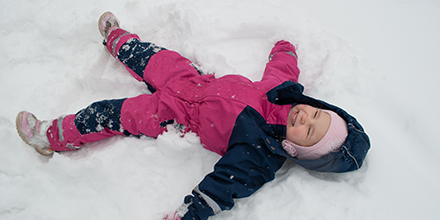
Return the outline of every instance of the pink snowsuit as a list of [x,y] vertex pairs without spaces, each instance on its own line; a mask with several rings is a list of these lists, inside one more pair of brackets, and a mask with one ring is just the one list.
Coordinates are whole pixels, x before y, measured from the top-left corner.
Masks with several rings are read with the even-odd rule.
[[[290,43],[283,41],[278,42],[271,51],[271,59],[268,63],[261,81],[253,82],[243,76],[235,75],[227,75],[217,79],[212,75],[201,75],[191,62],[177,53],[151,44],[147,48],[154,52],[149,56],[130,52],[133,47],[137,47],[140,41],[137,35],[119,29],[112,32],[108,38],[106,46],[109,52],[126,66],[129,72],[139,81],[144,81],[156,90],[153,94],[143,94],[136,97],[120,100],[107,111],[116,116],[120,121],[107,120],[109,116],[102,116],[96,108],[101,108],[99,104],[92,105],[76,114],[69,115],[54,121],[48,132],[51,148],[56,151],[65,151],[78,149],[82,144],[93,142],[116,135],[144,135],[152,137],[156,137],[165,131],[167,122],[173,121],[184,126],[186,131],[191,131],[198,134],[204,147],[221,155],[226,153],[230,136],[238,116],[246,106],[250,106],[261,114],[269,124],[285,125],[291,105],[277,105],[269,102],[266,95],[268,91],[288,80],[297,82],[299,73],[297,64],[295,48]],[[131,58],[139,56],[135,65],[128,64],[123,56]],[[87,129],[78,129],[82,123],[86,126],[91,123],[86,121],[95,120],[94,127]],[[139,72],[139,67],[145,68]]]

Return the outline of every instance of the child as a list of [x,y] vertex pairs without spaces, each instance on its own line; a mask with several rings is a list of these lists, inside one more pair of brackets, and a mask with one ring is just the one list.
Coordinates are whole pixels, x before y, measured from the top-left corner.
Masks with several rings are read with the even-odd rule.
[[174,52],[147,42],[141,42],[138,36],[119,28],[119,21],[112,13],[106,12],[99,18],[99,30],[105,38],[104,45],[111,55],[118,59],[137,80],[145,82],[153,94],[143,94],[133,98],[98,101],[77,113],[42,122],[29,112],[20,112],[17,117],[17,130],[23,140],[34,147],[40,153],[48,156],[56,152],[76,150],[85,144],[117,135],[146,135],[154,138],[166,130],[166,125],[172,123],[179,125],[183,132],[191,131],[198,134],[204,147],[223,156],[214,167],[214,171],[206,176],[185,199],[181,209],[163,219],[205,219],[222,211],[231,209],[234,205],[234,199],[246,197],[258,190],[263,184],[274,179],[276,173],[287,159],[291,160],[309,170],[324,172],[346,172],[360,169],[370,145],[369,139],[356,119],[340,108],[302,94],[304,88],[297,83],[299,72],[297,65],[297,55],[293,45],[285,41],[277,42],[271,52],[262,80],[254,83],[242,76],[232,75],[216,78],[212,75],[201,75],[199,70],[187,59]]

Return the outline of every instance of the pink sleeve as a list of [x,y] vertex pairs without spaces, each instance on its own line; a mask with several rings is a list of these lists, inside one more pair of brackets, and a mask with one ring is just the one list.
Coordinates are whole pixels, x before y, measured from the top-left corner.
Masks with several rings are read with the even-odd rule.
[[263,81],[268,80],[272,80],[279,81],[279,83],[289,80],[291,81],[298,82],[298,77],[300,72],[297,63],[297,56],[295,48],[292,44],[286,41],[280,41],[275,44],[272,50],[269,57],[269,61],[266,66],[262,80]]

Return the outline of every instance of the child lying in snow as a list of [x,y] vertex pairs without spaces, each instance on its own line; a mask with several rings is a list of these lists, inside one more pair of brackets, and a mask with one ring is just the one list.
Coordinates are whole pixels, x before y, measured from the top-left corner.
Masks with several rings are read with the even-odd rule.
[[29,112],[20,112],[17,117],[17,130],[23,140],[34,147],[40,153],[48,156],[55,152],[76,150],[85,144],[117,135],[146,135],[154,138],[166,130],[166,125],[172,123],[179,124],[184,132],[192,131],[198,134],[204,147],[223,156],[216,164],[213,172],[207,175],[184,200],[184,205],[176,212],[164,219],[205,219],[222,211],[231,209],[234,205],[234,199],[250,196],[264,184],[274,179],[276,173],[287,159],[291,160],[309,170],[324,172],[347,172],[360,168],[370,146],[369,139],[356,119],[340,108],[302,94],[304,88],[297,83],[299,72],[297,65],[297,55],[293,45],[285,41],[276,43],[270,54],[270,58],[261,81],[253,82],[239,75],[227,75],[218,79],[211,75],[201,75],[195,65],[177,53],[147,42],[141,42],[138,36],[119,28],[119,21],[112,13],[108,12],[103,14],[99,20],[100,33],[105,37],[104,44],[109,52],[124,65],[135,78],[146,83],[154,94],[145,94],[132,98],[98,101],[77,113],[42,122]]

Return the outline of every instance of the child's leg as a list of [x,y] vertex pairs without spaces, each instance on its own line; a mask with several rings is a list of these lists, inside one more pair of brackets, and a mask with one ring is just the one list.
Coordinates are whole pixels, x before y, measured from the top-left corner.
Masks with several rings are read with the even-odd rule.
[[55,120],[49,128],[47,134],[50,144],[50,149],[56,151],[66,151],[77,150],[84,144],[98,141],[102,139],[119,135],[136,135],[143,134],[152,137],[156,137],[166,129],[160,126],[155,115],[157,115],[157,97],[154,95],[149,95],[145,94],[134,98],[111,100],[107,100],[96,102],[75,114],[65,116]]
[[152,43],[145,42],[141,42],[139,36],[120,29],[116,29],[110,33],[107,39],[106,46],[107,50],[117,59],[128,68],[127,69],[137,80],[146,82],[149,86],[154,88],[153,91],[162,89],[172,77],[177,77],[185,75],[185,77],[192,76],[199,76],[200,72],[195,67],[192,62],[177,53],[158,46]]
[[118,100],[112,100],[96,102],[81,110],[76,114],[68,115],[57,119],[53,121],[52,126],[48,129],[47,134],[51,147],[49,148],[55,151],[67,151],[79,149],[79,147],[86,143],[94,142],[105,138],[117,135],[123,135],[123,132],[120,121],[120,110],[125,99]]

